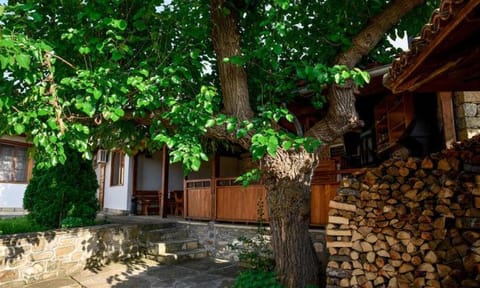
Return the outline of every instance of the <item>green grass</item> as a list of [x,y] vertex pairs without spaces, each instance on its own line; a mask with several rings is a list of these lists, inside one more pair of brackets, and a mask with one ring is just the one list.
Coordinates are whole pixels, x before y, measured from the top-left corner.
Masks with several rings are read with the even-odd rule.
[[46,229],[32,222],[26,217],[24,217],[1,219],[0,220],[0,235],[34,232],[45,231]]

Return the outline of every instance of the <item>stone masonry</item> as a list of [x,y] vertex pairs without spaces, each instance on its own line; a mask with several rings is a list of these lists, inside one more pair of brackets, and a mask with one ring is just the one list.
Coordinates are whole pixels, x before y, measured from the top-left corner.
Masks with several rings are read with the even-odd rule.
[[462,141],[472,137],[475,135],[480,133],[480,92],[456,92],[454,97],[455,113],[455,122],[457,130],[457,138]]
[[56,230],[45,232],[8,235],[0,236],[0,287],[22,287],[27,284],[46,279],[73,274],[86,269],[97,269],[109,263],[139,256],[142,227],[137,225],[124,225],[111,224],[99,226],[64,230]]

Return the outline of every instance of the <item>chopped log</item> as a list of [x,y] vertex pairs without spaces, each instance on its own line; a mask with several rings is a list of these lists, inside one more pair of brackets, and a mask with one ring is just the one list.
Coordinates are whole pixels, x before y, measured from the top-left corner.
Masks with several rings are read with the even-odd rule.
[[432,264],[428,263],[423,263],[421,264],[417,267],[417,271],[428,272],[434,272],[435,270],[435,269]]
[[336,242],[331,242],[327,241],[327,245],[326,243],[327,248],[335,248],[348,247],[352,247],[352,242],[340,242],[334,241]]
[[360,256],[359,252],[355,251],[351,251],[350,256],[352,260],[358,260],[359,258],[359,254]]
[[375,252],[371,251],[369,252],[368,252],[366,256],[366,260],[370,263],[371,263],[375,262],[376,256]]
[[402,274],[410,272],[416,269],[415,268],[413,265],[412,265],[408,263],[403,263],[399,268],[398,270],[400,274]]
[[426,252],[428,253],[424,256],[424,261],[431,264],[436,264],[438,262],[438,258],[434,251],[429,250],[431,251]]
[[433,169],[433,162],[431,158],[427,157],[426,158],[425,157],[421,163],[421,168],[424,169]]
[[349,224],[349,219],[344,217],[336,216],[329,216],[329,223],[336,224]]
[[396,238],[400,240],[407,240],[411,239],[411,236],[409,232],[403,231],[401,231],[397,233]]
[[347,204],[331,200],[329,203],[330,208],[341,210],[349,211],[354,212],[358,209],[357,208],[356,206],[351,204]]
[[389,258],[390,257],[390,253],[385,250],[379,250],[378,252],[377,250],[377,255],[381,257],[385,257]]
[[422,262],[422,260],[420,256],[416,255],[417,256],[413,256],[410,263],[416,266],[420,265]]
[[402,253],[401,258],[404,262],[410,262],[412,257],[411,254],[407,253]]
[[350,230],[337,230],[327,229],[326,232],[327,235],[330,236],[352,236],[352,231]]
[[373,247],[370,243],[362,241],[360,244],[361,244],[362,251],[364,252],[368,252],[373,251]]

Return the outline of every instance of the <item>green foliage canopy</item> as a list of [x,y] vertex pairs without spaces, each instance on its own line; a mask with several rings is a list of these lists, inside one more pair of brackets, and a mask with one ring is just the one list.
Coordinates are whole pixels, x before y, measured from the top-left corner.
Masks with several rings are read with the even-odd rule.
[[[207,160],[201,140],[209,128],[221,126],[238,137],[252,136],[250,150],[255,160],[267,155],[274,156],[279,146],[285,149],[304,147],[312,151],[319,145],[318,139],[306,139],[278,128],[274,123],[284,118],[291,122],[294,116],[284,107],[296,96],[292,91],[302,79],[316,92],[311,104],[321,108],[327,101],[322,91],[326,84],[352,79],[360,85],[368,81],[368,74],[358,69],[350,70],[342,66],[335,66],[335,56],[352,46],[351,39],[368,23],[369,19],[383,9],[389,1],[374,0],[356,1],[259,0],[227,1],[223,13],[238,13],[243,50],[222,61],[245,67],[249,76],[250,102],[256,113],[255,119],[244,121],[223,114],[214,52],[210,36],[209,6],[202,0],[148,1],[103,0],[95,1],[27,1],[12,1],[0,10],[0,20],[3,24],[0,31],[0,64],[3,74],[0,90],[0,133],[24,135],[35,144],[37,162],[42,166],[65,162],[65,145],[70,146],[89,158],[96,147],[117,147],[132,153],[141,149],[157,149],[164,144],[168,145],[173,161],[181,161],[187,170],[197,170],[202,160]],[[422,12],[430,10],[429,4],[415,12],[415,17],[403,20],[398,27],[414,34],[419,30],[416,22],[425,22]],[[395,50],[385,48],[390,44],[385,41],[368,57],[367,61],[388,62]]]

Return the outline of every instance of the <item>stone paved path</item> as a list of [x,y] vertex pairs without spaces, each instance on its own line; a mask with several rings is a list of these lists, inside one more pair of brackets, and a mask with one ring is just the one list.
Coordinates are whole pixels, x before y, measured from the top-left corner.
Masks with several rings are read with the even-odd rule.
[[166,265],[159,265],[157,262],[145,259],[138,260],[130,263],[115,263],[100,268],[95,271],[86,270],[74,276],[49,280],[25,286],[29,288],[104,288],[108,287],[123,288],[135,287],[142,288],[168,288],[172,287],[179,288],[187,288],[191,287],[206,288],[224,288],[231,287],[239,269],[236,263],[225,262],[219,263],[210,258],[193,260],[178,264]]

